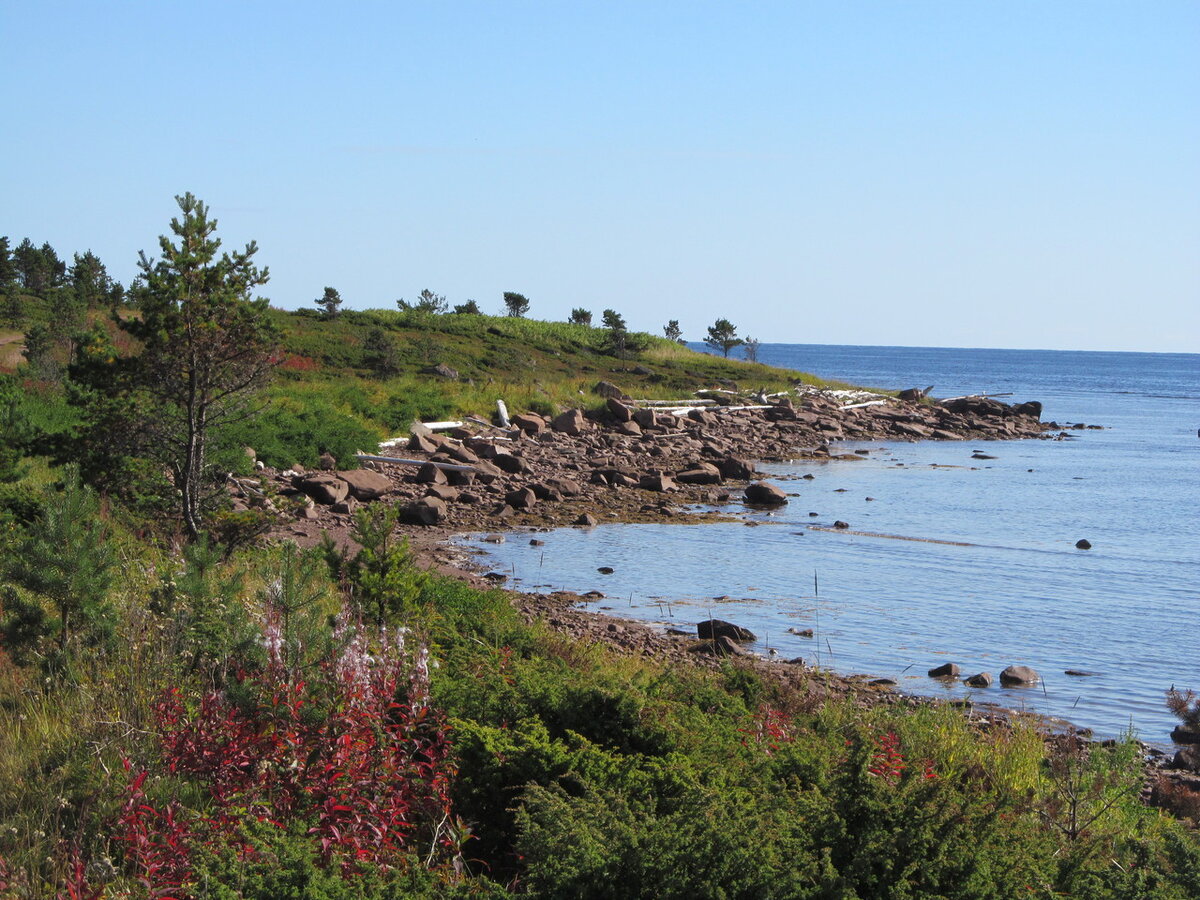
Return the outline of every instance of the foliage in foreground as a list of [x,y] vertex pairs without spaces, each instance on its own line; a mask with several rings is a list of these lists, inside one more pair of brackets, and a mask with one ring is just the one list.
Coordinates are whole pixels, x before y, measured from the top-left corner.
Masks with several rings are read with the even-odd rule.
[[[1094,748],[1070,740],[1047,746],[1030,725],[975,731],[954,709],[873,709],[788,689],[736,665],[713,673],[625,658],[525,623],[503,596],[416,571],[405,546],[390,539],[387,516],[363,516],[358,533],[365,550],[351,558],[282,548],[241,553],[226,561],[218,549],[195,544],[182,559],[124,541],[122,578],[110,593],[117,640],[76,655],[75,665],[47,676],[34,664],[17,665],[0,643],[0,821],[0,896],[355,897],[411,896],[949,898],[1087,897],[1187,898],[1197,896],[1200,842],[1176,822],[1139,805],[1140,763],[1134,743]],[[23,603],[53,605],[54,599],[20,587]]]

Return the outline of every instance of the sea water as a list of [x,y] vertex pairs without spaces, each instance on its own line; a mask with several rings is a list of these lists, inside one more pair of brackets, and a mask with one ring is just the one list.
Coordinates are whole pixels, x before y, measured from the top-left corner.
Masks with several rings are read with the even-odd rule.
[[[868,450],[861,462],[796,461],[759,467],[791,495],[785,508],[759,511],[734,502],[721,508],[738,522],[701,525],[608,525],[543,533],[544,547],[514,538],[499,546],[467,538],[519,590],[601,590],[606,597],[589,605],[612,614],[686,628],[710,616],[741,623],[758,634],[751,650],[828,666],[840,672],[894,678],[905,692],[984,701],[1063,718],[1104,737],[1130,730],[1151,743],[1165,743],[1174,722],[1163,702],[1168,687],[1200,687],[1200,355],[762,344],[759,361],[862,385],[899,389],[932,385],[938,398],[974,393],[1011,394],[1010,401],[1041,400],[1047,422],[1100,424],[1104,430],[1066,430],[1067,440],[842,443],[845,451]],[[1037,687],[969,689],[959,681],[933,681],[926,671],[944,662],[958,663],[964,676],[1024,663],[1043,677]],[[812,639],[788,631],[813,629]],[[1074,547],[1083,538],[1093,549]]]

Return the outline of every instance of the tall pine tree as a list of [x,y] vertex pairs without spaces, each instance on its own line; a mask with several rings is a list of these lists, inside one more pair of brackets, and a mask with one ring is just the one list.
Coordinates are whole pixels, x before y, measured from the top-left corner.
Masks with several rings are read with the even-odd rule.
[[253,265],[257,245],[251,241],[242,252],[218,254],[221,243],[215,236],[217,222],[209,217],[207,207],[190,193],[175,198],[183,216],[171,221],[172,237],[160,237],[160,259],[140,255],[141,278],[131,292],[142,316],[121,322],[121,326],[143,344],[138,363],[140,385],[152,398],[155,410],[149,426],[155,434],[159,454],[172,473],[180,498],[180,512],[186,532],[193,538],[203,532],[205,511],[220,485],[208,462],[209,444],[217,430],[252,413],[251,399],[267,380],[278,359],[278,332],[269,320],[267,299],[253,297],[254,290],[268,281],[268,270]]

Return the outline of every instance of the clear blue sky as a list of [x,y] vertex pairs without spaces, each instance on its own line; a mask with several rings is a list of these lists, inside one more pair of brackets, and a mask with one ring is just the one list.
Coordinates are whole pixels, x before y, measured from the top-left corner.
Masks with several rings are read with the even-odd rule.
[[719,316],[762,341],[1200,352],[1200,2],[985,1],[789,3],[605,2],[155,3],[0,0],[0,76],[6,88],[0,158],[0,234],[52,243],[62,254],[91,247],[123,282],[133,276],[138,250],[152,251],[175,210],[173,196],[190,190],[210,204],[228,247],[255,238],[273,279],[263,292],[282,308],[307,306],[331,284],[352,308],[387,307],[426,288],[498,313],[506,289],[527,294],[534,318],[565,319],[573,307],[619,310],[634,329],[658,332],[673,317],[694,340]]

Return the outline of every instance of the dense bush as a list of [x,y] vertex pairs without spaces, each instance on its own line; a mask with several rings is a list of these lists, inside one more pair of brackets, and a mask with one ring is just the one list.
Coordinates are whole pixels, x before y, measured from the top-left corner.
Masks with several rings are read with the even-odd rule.
[[359,417],[325,399],[309,396],[302,401],[286,396],[275,396],[258,416],[230,426],[222,436],[222,445],[233,451],[243,446],[252,447],[260,460],[271,466],[282,468],[298,463],[305,466],[315,466],[322,453],[331,453],[338,461],[339,466],[347,469],[356,467],[355,451],[375,452],[382,434]]

